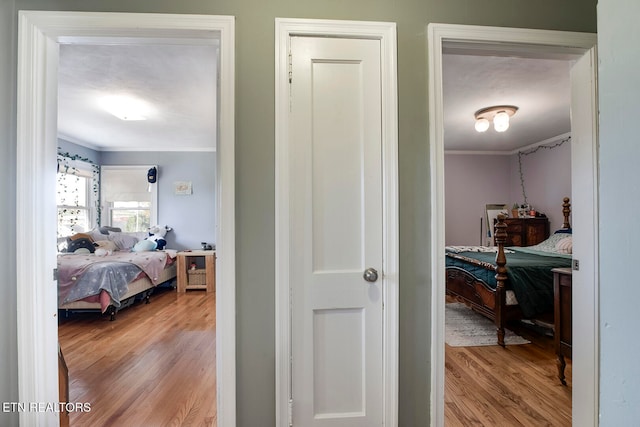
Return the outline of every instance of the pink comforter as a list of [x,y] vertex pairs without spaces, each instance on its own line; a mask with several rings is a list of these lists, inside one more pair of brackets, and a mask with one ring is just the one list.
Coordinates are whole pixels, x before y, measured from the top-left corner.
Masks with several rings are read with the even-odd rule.
[[[176,257],[174,251],[148,251],[144,252],[116,252],[111,255],[100,257],[90,254],[62,254],[58,255],[58,285],[59,301],[63,301],[72,288],[74,287],[83,273],[92,265],[97,263],[118,262],[123,262],[133,264],[140,268],[150,279],[154,285],[158,284],[162,272],[170,258]],[[98,295],[94,295],[82,299],[94,301],[100,301],[103,313],[110,302],[110,296],[104,291]]]

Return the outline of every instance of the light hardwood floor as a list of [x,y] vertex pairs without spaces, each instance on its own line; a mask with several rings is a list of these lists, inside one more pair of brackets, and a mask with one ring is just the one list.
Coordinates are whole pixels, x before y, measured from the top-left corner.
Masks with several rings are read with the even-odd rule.
[[84,313],[61,321],[59,327],[59,340],[69,371],[70,402],[87,402],[91,404],[91,412],[70,414],[70,426],[145,426],[216,426],[216,412],[215,338],[215,294],[195,291],[179,294],[174,290],[164,290],[151,295],[151,304],[138,303],[118,313],[117,319],[111,323],[106,316]]
[[572,377],[571,362],[568,358],[565,373],[567,380],[567,386],[563,386],[557,377],[556,359],[552,343],[548,338],[528,334],[526,337],[535,343],[530,344],[502,347],[498,346],[472,347],[445,347],[445,423],[447,427],[460,426],[551,426],[556,427],[571,426],[571,407]]
[[[60,343],[69,371],[70,402],[90,402],[92,411],[86,413],[71,413],[69,425],[74,426],[216,426],[215,341],[215,295],[197,291],[178,294],[173,290],[165,290],[152,295],[150,305],[139,303],[120,312],[114,322],[95,314],[81,314],[63,320],[59,326]],[[446,426],[571,426],[571,361],[566,365],[567,386],[562,386],[558,380],[554,354],[549,340],[528,336],[537,343],[504,348],[497,346],[458,348],[446,346],[445,369],[445,408]]]

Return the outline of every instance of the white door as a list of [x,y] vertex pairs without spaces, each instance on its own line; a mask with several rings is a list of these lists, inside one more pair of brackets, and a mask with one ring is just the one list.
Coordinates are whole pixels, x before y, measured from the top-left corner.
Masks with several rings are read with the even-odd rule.
[[290,276],[292,309],[291,327],[293,426],[374,426],[383,424],[383,290],[382,145],[381,54],[379,40],[295,36],[291,37],[290,174]]
[[573,259],[579,262],[578,268],[574,267],[572,282],[572,318],[573,332],[572,337],[573,367],[573,411],[572,415],[573,425],[579,426],[596,425],[598,417],[598,376],[593,374],[598,365],[598,278],[598,249],[597,140],[597,116],[596,71],[597,67],[596,49],[592,48],[571,69],[571,112],[572,140],[571,145],[572,195]]

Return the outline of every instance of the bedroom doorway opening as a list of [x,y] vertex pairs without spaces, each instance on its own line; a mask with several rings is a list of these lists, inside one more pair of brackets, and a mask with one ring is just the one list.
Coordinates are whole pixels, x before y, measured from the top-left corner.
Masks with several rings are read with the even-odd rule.
[[[429,24],[428,29],[429,71],[429,112],[431,175],[432,282],[432,319],[431,342],[433,357],[431,361],[432,383],[432,425],[444,426],[444,332],[445,274],[444,249],[445,199],[443,89],[443,52],[452,46],[469,52],[487,50],[504,56],[512,55],[524,57],[553,58],[572,61],[572,116],[571,121],[572,147],[579,146],[572,149],[572,195],[574,236],[579,224],[581,234],[585,236],[579,256],[574,245],[573,258],[587,259],[589,266],[578,274],[587,291],[578,304],[574,295],[574,325],[581,324],[580,331],[574,328],[573,393],[573,422],[583,426],[597,423],[598,392],[597,377],[597,287],[597,214],[597,161],[597,137],[595,59],[596,34],[439,24]],[[586,94],[581,100],[585,107],[578,115],[575,95],[578,91]],[[573,151],[584,153],[577,157]],[[587,184],[579,188],[578,182]]]
[[[160,40],[177,44],[220,44],[217,83],[217,131],[215,226],[217,260],[216,277],[217,323],[215,356],[217,393],[217,426],[235,426],[235,235],[234,72],[234,18],[229,16],[141,14],[129,13],[19,11],[18,73],[17,178],[17,246],[18,356],[21,361],[18,374],[20,400],[32,402],[58,402],[57,284],[55,279],[56,249],[53,239],[42,240],[42,236],[54,236],[56,232],[55,177],[56,173],[58,56],[61,44],[122,43],[152,42]],[[57,424],[58,414],[21,413],[21,424],[30,425]]]

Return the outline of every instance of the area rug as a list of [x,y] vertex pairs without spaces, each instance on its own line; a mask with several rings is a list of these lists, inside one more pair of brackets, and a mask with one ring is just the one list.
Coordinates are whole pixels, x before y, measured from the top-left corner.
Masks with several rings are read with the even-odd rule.
[[[497,345],[497,337],[496,328],[493,322],[485,317],[475,312],[465,305],[461,303],[447,303],[445,313],[445,341],[447,345],[455,347],[482,346]],[[505,345],[513,345],[527,344],[531,342],[507,329],[505,333]]]

